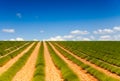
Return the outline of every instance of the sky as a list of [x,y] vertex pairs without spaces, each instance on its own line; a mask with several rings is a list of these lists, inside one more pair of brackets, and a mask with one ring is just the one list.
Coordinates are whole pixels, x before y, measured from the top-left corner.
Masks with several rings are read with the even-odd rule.
[[120,0],[0,0],[0,40],[49,40],[120,40]]

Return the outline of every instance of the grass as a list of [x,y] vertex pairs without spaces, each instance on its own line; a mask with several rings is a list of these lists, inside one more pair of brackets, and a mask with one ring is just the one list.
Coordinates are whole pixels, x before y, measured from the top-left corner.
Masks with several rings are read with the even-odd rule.
[[34,74],[32,81],[45,81],[45,64],[44,53],[44,49],[43,42],[41,42],[41,44],[38,56],[36,64],[36,68]]
[[73,56],[68,53],[59,47],[57,45],[53,44],[58,51],[70,60],[72,61],[84,69],[88,71],[87,72],[94,76],[95,77],[100,81],[120,81],[120,80],[114,78],[109,76],[110,75],[107,75],[102,72],[101,72],[94,68],[86,64],[85,64],[79,60],[77,59]]
[[17,60],[7,71],[0,75],[0,81],[11,81],[12,79],[15,75],[25,64],[27,60],[33,51],[37,43],[36,44],[35,43],[31,49],[30,47],[30,50]]
[[48,49],[50,53],[53,60],[53,61],[58,68],[61,72],[63,76],[64,80],[65,81],[80,81],[77,75],[68,67],[67,63],[64,62],[56,53],[49,44],[50,43],[47,43]]

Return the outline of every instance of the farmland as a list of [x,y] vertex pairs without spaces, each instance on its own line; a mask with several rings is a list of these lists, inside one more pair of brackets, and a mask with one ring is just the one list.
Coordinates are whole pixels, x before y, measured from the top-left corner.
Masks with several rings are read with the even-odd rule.
[[0,81],[120,81],[120,42],[116,41],[53,41],[46,42],[42,41],[38,42],[30,41],[32,42],[26,41],[1,41],[0,44]]

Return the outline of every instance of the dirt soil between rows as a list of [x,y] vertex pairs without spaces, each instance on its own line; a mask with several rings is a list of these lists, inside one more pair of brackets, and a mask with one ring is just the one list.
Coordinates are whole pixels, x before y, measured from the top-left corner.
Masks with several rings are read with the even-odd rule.
[[68,50],[57,44],[56,45],[58,46],[73,56],[82,62],[100,71],[109,76],[113,77],[117,79],[120,79],[120,76],[114,73],[109,72],[111,71],[105,70],[105,69],[98,66],[84,59],[83,59],[80,57],[74,54]]
[[45,63],[46,67],[45,65],[45,72],[46,78],[45,76],[45,81],[63,81],[61,73],[55,66],[53,62],[47,47],[46,43],[44,41],[44,51]]
[[0,75],[4,72],[8,70],[8,68],[9,68],[22,56],[35,44],[33,43],[30,45],[23,51],[15,57],[9,61],[4,65],[1,67],[0,68]]
[[86,71],[81,68],[81,67],[69,60],[60,53],[51,43],[49,43],[52,47],[55,52],[63,59],[74,72],[78,77],[79,77],[80,81],[99,81],[97,79],[90,75],[91,74],[86,73]]
[[40,41],[36,46],[34,50],[28,59],[26,63],[22,68],[21,70],[17,72],[17,73],[14,77],[12,81],[30,81],[33,77],[35,69],[35,66],[37,58],[39,51],[40,45]]

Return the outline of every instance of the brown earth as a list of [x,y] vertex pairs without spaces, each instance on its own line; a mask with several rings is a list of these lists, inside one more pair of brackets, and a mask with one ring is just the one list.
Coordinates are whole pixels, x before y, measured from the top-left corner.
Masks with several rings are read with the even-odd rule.
[[60,76],[62,76],[60,71],[56,68],[53,62],[49,52],[46,44],[45,43],[44,41],[44,50],[45,64],[45,72],[46,78],[45,76],[45,81],[63,81],[62,77]]
[[28,59],[26,63],[22,68],[21,70],[17,72],[12,81],[30,81],[32,78],[34,74],[36,61],[38,53],[39,53],[40,43],[40,41],[36,46],[34,50]]
[[79,77],[80,81],[99,81],[97,79],[90,75],[91,74],[86,73],[86,71],[84,70],[79,66],[66,58],[57,50],[56,49],[51,43],[49,43],[52,47],[53,49],[59,56],[60,57],[63,59],[74,72],[74,73]]
[[83,59],[80,57],[74,54],[68,50],[57,44],[56,45],[58,46],[73,56],[82,62],[100,71],[106,74],[107,75],[108,75],[115,78],[120,79],[120,76],[114,73],[112,73],[109,71],[94,64],[84,59]]
[[0,68],[0,76],[3,72],[7,71],[7,69],[11,67],[16,61],[28,51],[34,44],[33,42],[30,46],[29,44],[29,47],[28,47],[23,51],[15,57],[9,61],[4,65],[1,67]]

